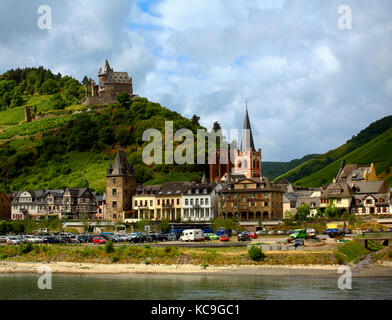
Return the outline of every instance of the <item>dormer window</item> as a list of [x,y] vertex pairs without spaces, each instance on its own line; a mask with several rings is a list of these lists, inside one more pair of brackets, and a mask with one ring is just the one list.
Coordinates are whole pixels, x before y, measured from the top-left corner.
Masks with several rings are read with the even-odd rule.
[[207,189],[203,189],[203,193],[206,194],[207,193]]

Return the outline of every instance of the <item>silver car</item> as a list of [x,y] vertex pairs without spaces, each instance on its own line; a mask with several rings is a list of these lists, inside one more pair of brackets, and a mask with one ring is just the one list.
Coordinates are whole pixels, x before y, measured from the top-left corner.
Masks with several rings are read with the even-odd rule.
[[16,245],[20,244],[20,240],[17,237],[13,236],[9,236],[8,238],[7,236],[7,243],[10,245]]

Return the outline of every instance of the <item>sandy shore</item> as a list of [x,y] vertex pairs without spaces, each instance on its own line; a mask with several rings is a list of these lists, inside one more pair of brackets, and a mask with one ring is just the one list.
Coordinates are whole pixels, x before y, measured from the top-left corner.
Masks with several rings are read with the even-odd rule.
[[[230,266],[208,266],[205,270],[201,266],[188,264],[174,265],[156,265],[134,264],[100,264],[80,263],[60,262],[41,264],[43,263],[23,263],[8,261],[2,261],[0,264],[0,273],[37,273],[39,267],[44,266],[50,266],[52,273],[77,274],[195,274],[218,275],[232,275],[255,276],[269,275],[272,276],[303,276],[326,277],[335,277],[339,275],[338,272],[339,265],[297,265],[261,266],[252,265]],[[353,277],[388,277],[392,276],[392,266],[388,265],[378,265],[371,268],[362,269],[357,271],[353,270]]]

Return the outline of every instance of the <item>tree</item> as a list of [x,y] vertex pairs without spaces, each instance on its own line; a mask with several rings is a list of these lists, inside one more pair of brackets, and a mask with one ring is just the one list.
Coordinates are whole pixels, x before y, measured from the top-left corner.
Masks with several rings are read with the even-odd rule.
[[116,101],[123,107],[127,109],[129,109],[129,108],[131,104],[131,99],[130,95],[126,92],[122,92],[116,96]]
[[310,214],[310,209],[309,205],[305,203],[306,204],[302,204],[297,210],[295,217],[297,220],[301,220],[302,221],[307,219]]
[[54,94],[59,92],[59,88],[58,84],[55,80],[51,79],[49,79],[42,83],[42,84],[39,90],[40,94],[47,94],[49,95]]
[[335,218],[339,216],[339,210],[335,205],[334,203],[330,203],[325,209],[324,213],[326,217],[331,218]]
[[212,130],[215,132],[221,129],[221,124],[220,126],[219,122],[215,121],[217,122],[214,122]]
[[53,109],[58,110],[63,109],[67,104],[66,102],[61,95],[62,94],[57,93],[52,97],[50,98],[50,102]]
[[200,125],[199,123],[200,117],[196,115],[193,115],[191,119],[192,124],[195,125],[199,126]]

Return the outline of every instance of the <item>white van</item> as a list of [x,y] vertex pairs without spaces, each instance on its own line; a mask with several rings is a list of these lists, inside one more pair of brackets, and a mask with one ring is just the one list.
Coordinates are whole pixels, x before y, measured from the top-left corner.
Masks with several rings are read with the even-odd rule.
[[190,229],[188,230],[184,230],[182,236],[180,237],[180,241],[202,241],[204,240],[203,233],[201,229]]

